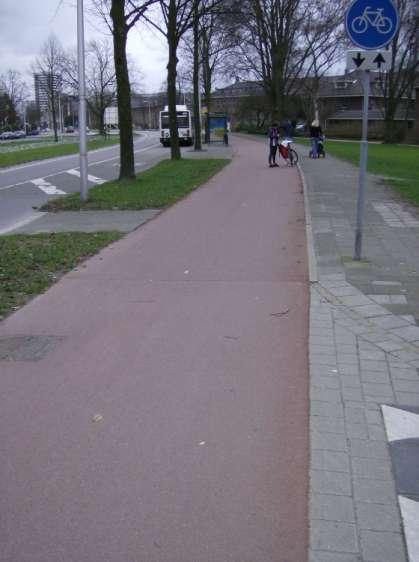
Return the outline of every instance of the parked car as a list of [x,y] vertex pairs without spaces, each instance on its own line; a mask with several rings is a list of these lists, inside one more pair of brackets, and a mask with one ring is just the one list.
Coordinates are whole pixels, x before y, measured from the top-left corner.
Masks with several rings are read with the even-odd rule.
[[74,127],[72,126],[68,126],[67,128],[66,126],[65,132],[68,133],[74,133],[75,131]]
[[23,130],[13,131],[13,137],[11,138],[17,139],[24,138],[26,137],[26,133]]
[[11,131],[8,131],[1,133],[0,138],[2,140],[8,140],[13,138],[13,133]]

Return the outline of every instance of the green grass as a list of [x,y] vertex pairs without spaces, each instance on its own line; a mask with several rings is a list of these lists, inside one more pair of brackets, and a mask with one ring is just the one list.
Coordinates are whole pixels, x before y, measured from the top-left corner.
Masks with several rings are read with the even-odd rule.
[[152,168],[141,173],[134,180],[113,181],[93,187],[89,191],[87,202],[81,201],[78,193],[66,195],[49,201],[40,210],[54,211],[88,209],[92,210],[119,209],[135,209],[162,208],[172,204],[206,181],[228,163],[229,159],[182,159],[178,161],[164,160]]
[[[0,168],[16,165],[27,162],[62,156],[77,153],[79,149],[78,142],[59,142],[59,143],[27,148],[22,148],[22,145],[17,145],[16,150],[0,153]],[[114,137],[105,139],[102,137],[89,139],[88,144],[88,149],[93,150],[104,147],[113,145],[119,143],[119,137]]]
[[0,318],[26,303],[32,297],[44,291],[63,274],[73,268],[83,259],[95,253],[103,247],[121,237],[121,232],[99,232],[97,233],[67,233],[24,235],[12,235],[0,237]]
[[[392,187],[407,200],[419,206],[419,147],[403,145],[373,144],[369,144],[368,149],[368,171],[372,173],[385,177],[385,183]],[[359,142],[347,142],[331,141],[325,140],[325,150],[332,155],[350,162],[355,165],[359,166],[359,156],[360,146]],[[309,145],[309,140],[305,139],[299,139],[296,142]]]

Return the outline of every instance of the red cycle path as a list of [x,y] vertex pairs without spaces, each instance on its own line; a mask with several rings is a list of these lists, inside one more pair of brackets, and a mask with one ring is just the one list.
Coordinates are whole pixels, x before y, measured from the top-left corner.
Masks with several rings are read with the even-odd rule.
[[6,562],[305,562],[307,545],[308,385],[307,377],[308,289],[303,199],[297,170],[284,167],[268,169],[266,148],[256,141],[235,139],[233,162],[210,182],[121,241],[110,246],[1,324],[0,335],[56,335],[64,338],[39,361],[0,361],[0,560]]

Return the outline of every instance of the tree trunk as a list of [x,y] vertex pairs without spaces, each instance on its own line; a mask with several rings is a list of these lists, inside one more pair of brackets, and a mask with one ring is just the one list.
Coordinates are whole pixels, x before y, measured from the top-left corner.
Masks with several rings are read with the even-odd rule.
[[202,150],[201,133],[201,123],[200,100],[199,62],[199,0],[195,0],[194,5],[194,15],[193,30],[194,42],[193,49],[194,47],[193,56],[193,82],[194,104],[194,149],[198,151]]
[[110,13],[113,24],[113,37],[115,68],[117,87],[118,114],[120,137],[120,167],[119,180],[130,178],[135,178],[135,171],[132,126],[131,99],[130,85],[126,53],[126,47],[128,28],[125,19],[124,9],[125,3],[118,0],[112,0],[112,5]]
[[207,53],[204,49],[203,58],[203,66],[204,88],[204,99],[206,107],[207,114],[207,118],[205,122],[205,143],[210,144],[210,139],[209,118],[211,110],[211,99],[212,73],[209,62],[207,57]]
[[168,72],[167,83],[168,102],[169,114],[170,141],[171,155],[171,160],[179,160],[181,157],[177,125],[176,106],[176,90],[177,68],[177,47],[178,41],[176,27],[176,18],[177,14],[176,5],[176,0],[170,0],[168,18],[167,36],[169,51],[169,59],[167,67]]

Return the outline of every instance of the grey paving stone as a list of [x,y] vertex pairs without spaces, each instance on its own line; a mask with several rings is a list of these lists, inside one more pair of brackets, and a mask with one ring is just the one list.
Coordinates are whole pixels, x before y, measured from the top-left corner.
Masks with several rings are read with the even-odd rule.
[[377,349],[373,350],[360,350],[359,357],[364,360],[385,360],[386,356],[385,352],[381,350]]
[[363,369],[360,373],[360,376],[363,382],[373,383],[386,384],[390,384],[390,377],[387,371],[368,371]]
[[361,423],[359,424],[353,424],[347,423],[346,426],[346,433],[348,437],[353,438],[369,439],[369,434],[368,429],[366,425]]
[[310,405],[311,415],[316,415],[326,417],[339,418],[343,418],[343,408],[342,404],[325,402],[313,400]]
[[321,450],[311,450],[311,467],[314,469],[349,473],[349,458],[348,453],[344,452]]
[[397,509],[396,505],[388,504],[377,504],[362,502],[356,502],[355,506],[358,524],[361,529],[366,529],[378,531],[386,531],[400,533],[401,531],[401,523],[398,509]]
[[[310,518],[355,523],[355,518],[354,507],[352,498],[345,496],[341,496],[315,493],[311,495],[310,504]],[[394,529],[385,529],[389,531]]]
[[309,358],[310,366],[313,365],[322,365],[331,366],[336,368],[337,366],[337,362],[335,357],[319,354],[310,354]]
[[311,550],[309,552],[309,562],[362,562],[361,557],[356,554],[346,554],[334,552],[317,551]]
[[336,390],[340,388],[340,379],[335,376],[330,376],[310,375],[310,381],[311,387],[326,389],[334,389]]
[[310,396],[312,400],[319,400],[327,402],[336,403],[340,403],[342,399],[341,396],[340,390],[323,388],[311,388],[310,392]]
[[340,383],[342,386],[342,388],[361,388],[361,379],[359,376],[355,375],[343,375],[341,376],[340,377]]
[[372,371],[387,372],[388,370],[388,366],[386,362],[386,361],[367,360],[361,359],[360,362],[361,371],[364,370],[368,371]]
[[346,388],[342,388],[342,395],[344,400],[349,400],[362,401],[363,399],[362,389],[360,388],[348,388],[344,387]]
[[337,451],[346,451],[348,447],[347,443],[346,434],[340,435],[341,434],[321,432],[315,429],[310,432],[310,436],[312,449],[322,450]]
[[364,405],[360,406],[361,407],[345,405],[344,413],[345,421],[348,423],[364,423],[366,419],[365,416],[365,409]]
[[383,341],[377,342],[377,346],[381,348],[383,350],[387,352],[398,350],[402,349],[404,344],[402,340],[398,342],[390,340],[385,340],[387,341]]
[[419,340],[419,327],[417,326],[410,326],[395,328],[390,331],[403,339],[410,342],[417,341]]
[[382,460],[368,458],[352,457],[351,460],[353,475],[358,478],[367,478],[392,481],[391,463],[387,463]]
[[343,522],[333,521],[313,520],[311,523],[311,548],[315,550],[336,551],[341,552],[354,553],[358,553],[358,544],[355,525]]
[[390,481],[373,479],[357,478],[353,479],[354,496],[357,501],[388,504],[395,504],[397,500],[394,488],[394,483]]
[[418,393],[419,395],[419,376],[417,381],[413,381],[400,379],[395,379],[393,382],[393,386],[396,391],[401,392]]
[[339,372],[340,374],[351,375],[358,375],[359,373],[359,368],[357,364],[341,364],[343,363],[339,364]]
[[406,556],[403,541],[401,534],[377,531],[363,530],[361,532],[361,546],[364,559],[370,562],[406,562]]
[[339,297],[339,301],[341,302],[348,307],[354,307],[367,306],[372,304],[372,301],[367,297],[360,293],[358,295],[350,296],[345,296]]
[[413,368],[404,368],[392,367],[391,365],[390,369],[391,375],[393,379],[402,379],[406,380],[417,381],[419,377],[417,369]]
[[331,494],[347,496],[351,496],[351,490],[350,477],[348,474],[341,472],[335,472],[313,469],[310,472],[310,485],[313,492],[323,494]]
[[366,420],[369,425],[376,424],[381,427],[383,427],[383,419],[382,415],[380,411],[374,411],[366,410],[365,414],[366,416]]
[[310,429],[318,433],[323,433],[321,432],[340,434],[346,434],[345,428],[345,424],[344,419],[337,419],[327,418],[316,416],[312,416],[310,419]]
[[380,316],[384,316],[388,314],[388,311],[384,308],[378,305],[372,304],[368,304],[370,305],[356,306],[355,309],[357,313],[366,318],[371,318]]
[[362,385],[365,395],[385,397],[389,399],[393,398],[394,395],[392,386],[388,384],[384,384],[374,383],[369,382],[367,383],[363,383]]
[[338,374],[338,370],[337,366],[317,365],[310,365],[310,375],[331,376],[333,376]]
[[336,358],[336,349],[332,346],[323,346],[316,344],[310,344],[309,349],[309,355],[310,357],[315,356],[324,356]]
[[345,353],[341,353],[338,347],[337,353],[337,357],[338,363],[347,364],[353,364],[358,365],[358,363],[359,359],[357,354],[355,353],[351,354]]
[[350,439],[350,451],[352,456],[356,457],[388,460],[389,456],[387,444],[377,441],[368,440]]
[[386,435],[384,427],[377,425],[369,425],[368,428],[369,437],[371,440],[378,441],[387,441],[387,435]]
[[419,406],[419,394],[402,392],[396,392],[398,391],[395,392],[396,396],[396,400],[399,405],[412,406]]

